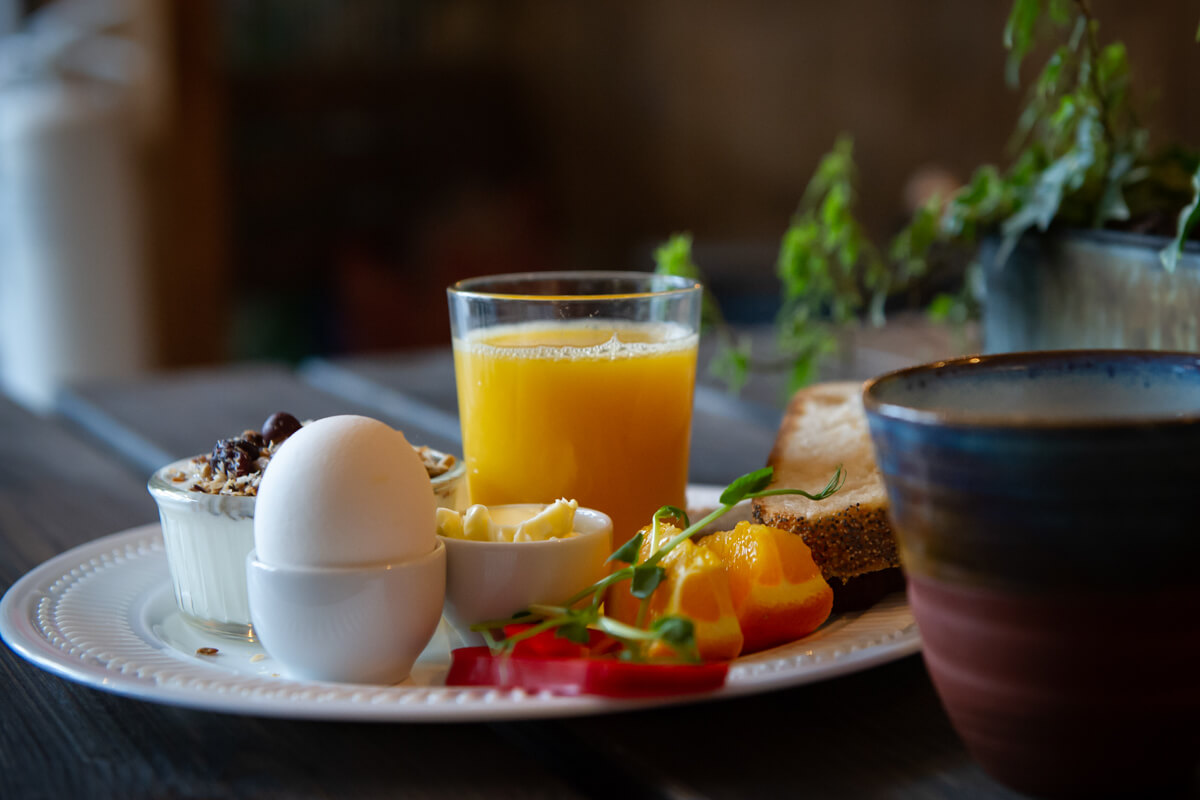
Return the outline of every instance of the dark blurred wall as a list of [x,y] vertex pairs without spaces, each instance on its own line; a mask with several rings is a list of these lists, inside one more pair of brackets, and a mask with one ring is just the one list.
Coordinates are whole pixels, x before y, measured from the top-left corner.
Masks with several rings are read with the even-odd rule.
[[[443,290],[448,282],[473,274],[543,268],[646,268],[648,247],[675,230],[692,230],[713,255],[712,272],[770,286],[773,247],[820,156],[843,130],[854,135],[861,174],[861,217],[882,238],[903,218],[903,186],[915,170],[933,163],[963,179],[982,161],[1002,162],[1021,96],[1004,86],[1001,34],[1010,3],[951,0],[797,2],[793,0],[602,2],[534,0],[230,0],[213,4],[220,57],[213,78],[224,93],[229,269],[238,277],[232,312],[231,355],[296,357],[324,352],[356,352],[444,342],[448,337]],[[1156,139],[1200,143],[1200,46],[1193,42],[1200,11],[1194,0],[1125,3],[1094,1],[1103,39],[1124,38]],[[1025,68],[1026,79],[1041,67],[1036,57]]]

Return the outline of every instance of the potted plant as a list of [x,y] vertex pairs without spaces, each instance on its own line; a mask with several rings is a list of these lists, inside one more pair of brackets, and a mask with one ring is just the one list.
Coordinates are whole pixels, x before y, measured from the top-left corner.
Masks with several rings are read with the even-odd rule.
[[[777,319],[777,358],[760,359],[722,323],[715,302],[707,309],[721,343],[712,368],[736,389],[753,369],[790,369],[792,388],[813,380],[821,358],[837,350],[838,331],[865,319],[881,324],[888,299],[930,279],[942,265],[958,262],[957,289],[934,296],[928,311],[937,319],[963,320],[982,309],[985,347],[991,351],[1077,347],[1143,347],[1200,351],[1200,248],[1185,244],[1200,216],[1200,156],[1177,146],[1152,153],[1132,102],[1125,46],[1118,41],[1103,43],[1088,0],[1015,0],[1004,32],[1008,81],[1016,87],[1022,61],[1036,44],[1049,39],[1054,50],[1030,87],[1012,139],[1014,154],[1007,169],[984,164],[950,197],[931,197],[883,251],[870,240],[854,215],[856,175],[851,139],[843,136],[820,162],[782,240],[777,265],[783,305]],[[658,271],[696,275],[687,234],[665,243],[655,254]]]

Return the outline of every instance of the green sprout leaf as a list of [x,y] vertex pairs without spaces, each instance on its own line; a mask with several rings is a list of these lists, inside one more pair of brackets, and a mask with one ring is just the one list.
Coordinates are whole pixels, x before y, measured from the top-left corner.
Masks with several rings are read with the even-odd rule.
[[640,531],[612,553],[605,562],[618,562],[632,564],[636,561],[642,542],[644,538],[644,534]]
[[633,576],[631,582],[631,594],[640,599],[648,598],[666,577],[666,570],[662,567],[655,565],[639,565],[633,569]]
[[693,621],[686,617],[675,615],[669,615],[657,619],[651,626],[651,630],[657,634],[661,640],[677,647],[683,647],[694,646],[695,640],[695,631]]
[[815,501],[823,500],[840,490],[844,485],[848,475],[840,463],[825,487],[819,492],[815,494],[803,490],[791,488],[761,489],[748,495],[750,497],[759,497],[785,495],[799,495]]
[[577,644],[585,645],[589,643],[590,639],[589,632],[585,621],[580,620],[566,623],[557,627],[555,636],[567,639]]
[[735,505],[751,494],[765,489],[770,483],[773,476],[773,467],[768,466],[737,478],[728,486],[720,496],[719,500],[722,505],[731,506]]
[[666,505],[657,510],[653,516],[653,521],[657,523],[665,519],[675,519],[681,522],[684,528],[690,526],[690,521],[687,513],[683,509],[670,505]]

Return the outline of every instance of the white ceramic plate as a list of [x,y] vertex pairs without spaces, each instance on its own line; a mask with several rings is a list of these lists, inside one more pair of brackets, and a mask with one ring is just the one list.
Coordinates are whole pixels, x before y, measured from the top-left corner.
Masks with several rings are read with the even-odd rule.
[[[277,664],[256,644],[235,641],[204,632],[185,622],[176,609],[159,524],[151,524],[98,539],[59,555],[24,575],[0,600],[0,635],[16,652],[43,669],[94,688],[140,699],[220,712],[296,718],[420,722],[461,722],[572,716],[752,694],[819,681],[863,670],[917,652],[920,643],[913,617],[902,594],[893,595],[865,612],[833,616],[820,630],[802,640],[735,660],[725,686],[716,692],[681,697],[623,700],[499,689],[443,686],[453,634],[444,622],[407,680],[395,686],[355,685],[299,681],[279,677]],[[715,506],[717,491],[710,487],[689,487],[689,507]],[[217,655],[197,655],[198,648],[217,647]]]

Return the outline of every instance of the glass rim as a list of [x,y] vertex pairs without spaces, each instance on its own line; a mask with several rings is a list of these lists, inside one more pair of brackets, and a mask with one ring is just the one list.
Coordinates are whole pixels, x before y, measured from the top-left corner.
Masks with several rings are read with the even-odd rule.
[[[626,271],[614,270],[561,270],[557,271],[511,273],[476,277],[460,280],[448,287],[447,292],[453,296],[534,302],[588,301],[661,297],[687,294],[702,291],[703,287],[699,281],[688,277],[633,270]],[[661,281],[671,285],[656,289],[648,288],[642,291],[578,294],[541,294],[504,291],[489,291],[478,287],[501,283],[517,284],[538,282],[550,280],[565,281],[604,280]]]

